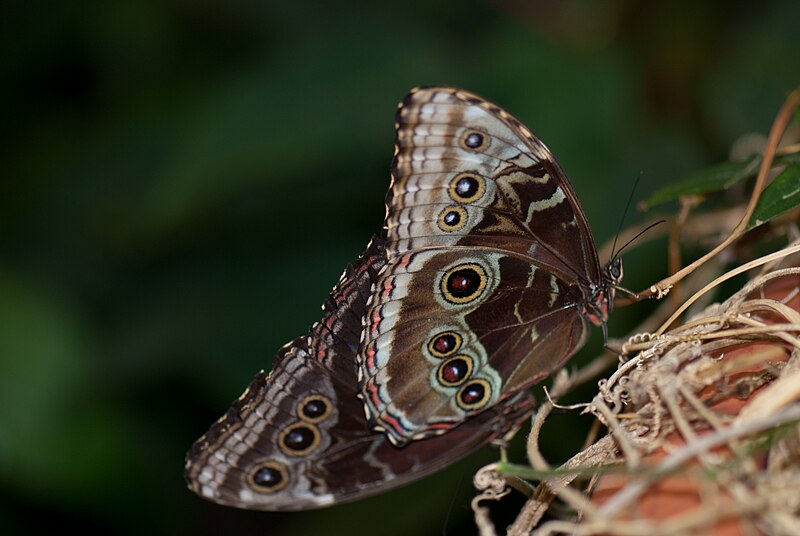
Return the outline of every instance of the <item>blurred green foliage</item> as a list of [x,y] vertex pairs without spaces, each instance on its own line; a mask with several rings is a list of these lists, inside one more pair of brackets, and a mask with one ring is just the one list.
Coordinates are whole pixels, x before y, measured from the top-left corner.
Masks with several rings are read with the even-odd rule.
[[[283,343],[305,331],[346,263],[353,261],[381,223],[392,148],[394,106],[410,87],[423,84],[455,84],[486,96],[512,111],[548,143],[572,178],[599,242],[612,237],[634,177],[643,172],[640,200],[667,181],[724,158],[730,143],[744,132],[766,132],[785,94],[800,81],[800,4],[791,0],[751,2],[681,0],[669,3],[496,0],[492,2],[411,0],[404,3],[211,1],[207,0],[72,2],[35,0],[5,2],[0,19],[0,89],[3,105],[0,204],[0,522],[3,533],[43,533],[53,521],[91,533],[170,533],[349,534],[374,529],[383,534],[469,534],[472,470],[497,454],[490,450],[435,477],[390,494],[318,512],[279,514],[243,512],[206,503],[183,488],[183,454]],[[641,288],[663,272],[661,247],[626,258],[627,286]],[[560,444],[543,446],[555,461],[579,441],[584,420],[567,415]],[[510,521],[519,499],[494,509],[500,528]],[[638,313],[619,310],[610,323],[613,334]]]

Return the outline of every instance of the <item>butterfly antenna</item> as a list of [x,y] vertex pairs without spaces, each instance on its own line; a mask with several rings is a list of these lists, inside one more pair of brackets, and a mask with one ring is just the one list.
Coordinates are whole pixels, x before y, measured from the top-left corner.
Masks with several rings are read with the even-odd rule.
[[631,190],[624,210],[618,226],[612,246],[611,259],[609,262],[613,262],[618,255],[616,248],[617,241],[620,234],[633,199],[636,190],[643,174],[641,170],[635,180]]
[[612,261],[618,256],[622,253],[622,251],[641,236],[651,229],[667,221],[663,219],[655,222],[649,225],[641,231],[639,232],[632,238],[626,242],[612,258]]
[[[667,221],[662,219],[651,224],[637,234],[622,246],[619,250],[609,262],[610,266],[614,261],[622,252],[625,249],[632,243],[649,230],[656,226],[666,222]],[[644,297],[636,293],[625,288],[614,282],[613,287],[618,291],[627,295],[631,301],[627,303],[632,303],[640,301]]]

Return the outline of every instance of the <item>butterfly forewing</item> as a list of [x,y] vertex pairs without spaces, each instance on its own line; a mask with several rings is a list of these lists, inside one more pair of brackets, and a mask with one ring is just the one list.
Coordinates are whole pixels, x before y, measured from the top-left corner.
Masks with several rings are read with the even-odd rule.
[[491,245],[527,255],[533,263],[564,274],[568,278],[592,282],[600,282],[601,272],[590,228],[571,184],[548,148],[516,118],[498,106],[466,91],[443,87],[433,87],[413,90],[398,107],[396,122],[396,145],[392,173],[392,185],[387,196],[386,234],[389,240],[387,250],[390,258],[433,245]]

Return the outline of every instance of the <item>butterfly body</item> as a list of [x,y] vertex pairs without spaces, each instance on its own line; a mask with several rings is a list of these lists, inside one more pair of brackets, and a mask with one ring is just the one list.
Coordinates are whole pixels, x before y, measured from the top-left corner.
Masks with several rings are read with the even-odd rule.
[[354,499],[417,479],[463,456],[514,428],[535,406],[526,388],[550,374],[584,344],[591,323],[604,325],[613,297],[613,278],[600,267],[589,226],[570,183],[551,153],[523,124],[502,109],[470,93],[452,88],[438,87],[414,89],[398,107],[396,145],[384,230],[355,264],[347,269],[323,307],[324,316],[309,332],[279,350],[269,377],[261,372],[237,402],[195,445],[187,458],[187,480],[192,490],[222,504],[271,510],[306,509]]

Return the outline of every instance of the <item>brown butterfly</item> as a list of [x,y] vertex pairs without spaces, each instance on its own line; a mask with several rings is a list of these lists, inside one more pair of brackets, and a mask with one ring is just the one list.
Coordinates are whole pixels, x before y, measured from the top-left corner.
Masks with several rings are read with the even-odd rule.
[[323,307],[324,318],[278,352],[270,375],[260,372],[245,392],[193,447],[187,457],[186,476],[189,487],[203,497],[227,505],[268,510],[308,509],[356,499],[412,481],[448,465],[516,427],[535,407],[527,387],[549,375],[584,344],[591,323],[604,326],[622,270],[618,259],[602,270],[588,223],[569,181],[550,151],[518,120],[499,107],[469,92],[447,87],[415,88],[397,110],[395,154],[384,229],[355,264],[347,269]]

